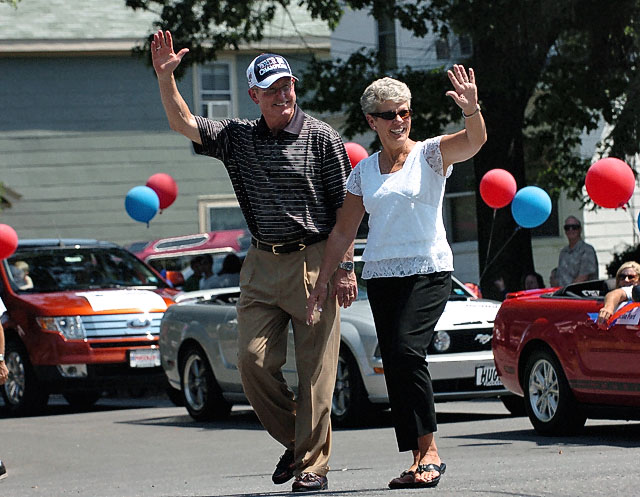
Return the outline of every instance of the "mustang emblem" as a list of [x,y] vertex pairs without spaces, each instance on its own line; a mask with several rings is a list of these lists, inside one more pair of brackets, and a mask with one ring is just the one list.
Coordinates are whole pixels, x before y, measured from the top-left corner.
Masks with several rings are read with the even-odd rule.
[[477,341],[484,345],[490,342],[492,337],[491,334],[477,334],[474,339],[474,341]]

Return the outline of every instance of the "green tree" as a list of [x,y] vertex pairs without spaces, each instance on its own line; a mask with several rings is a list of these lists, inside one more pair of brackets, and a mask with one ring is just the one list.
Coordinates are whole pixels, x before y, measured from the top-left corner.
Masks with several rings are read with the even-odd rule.
[[[610,131],[601,144],[606,155],[626,159],[639,151],[640,80],[638,71],[640,0],[618,0],[606,3],[599,0],[424,0],[404,1],[380,0],[302,0],[297,3],[334,27],[341,15],[340,5],[367,10],[380,22],[395,19],[420,38],[433,31],[443,37],[451,33],[470,37],[474,51],[469,59],[458,61],[475,68],[489,140],[474,160],[475,189],[486,172],[499,166],[513,173],[519,187],[537,183],[555,197],[562,190],[572,198],[586,201],[581,190],[589,163],[577,154],[582,132],[595,130],[603,120]],[[346,60],[315,61],[300,87],[310,91],[305,106],[314,110],[342,112],[346,115],[345,138],[350,138],[367,128],[357,102],[367,83],[386,74],[406,81],[413,93],[413,136],[419,139],[442,132],[445,123],[461,122],[458,110],[443,96],[448,86],[444,68],[428,71],[389,67],[388,58],[374,50],[361,49]],[[216,51],[225,46],[237,47],[240,41],[260,39],[277,6],[289,7],[291,0],[236,1],[174,0],[126,0],[129,7],[150,9],[161,5],[159,26],[176,34],[177,45],[190,47],[195,62],[213,59]],[[521,272],[534,268],[529,230],[517,227],[507,207],[494,212],[476,195],[480,269],[502,249],[480,284],[489,295],[491,280],[503,274],[508,288],[518,288]],[[491,253],[486,257],[491,231]]]

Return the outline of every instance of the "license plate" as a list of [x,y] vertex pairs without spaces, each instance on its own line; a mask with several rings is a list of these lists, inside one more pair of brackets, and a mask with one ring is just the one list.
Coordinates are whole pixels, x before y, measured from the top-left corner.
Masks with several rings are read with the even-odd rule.
[[475,382],[476,386],[489,387],[498,386],[502,386],[502,383],[495,367],[491,366],[477,366],[475,370]]
[[130,351],[129,356],[130,368],[141,368],[156,367],[161,365],[159,349],[135,349]]

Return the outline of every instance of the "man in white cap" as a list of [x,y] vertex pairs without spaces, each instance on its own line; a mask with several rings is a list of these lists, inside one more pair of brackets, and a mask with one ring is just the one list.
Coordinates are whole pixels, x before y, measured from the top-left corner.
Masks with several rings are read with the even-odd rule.
[[[224,163],[252,237],[250,248],[240,274],[241,295],[238,304],[238,365],[246,395],[264,427],[286,449],[272,476],[273,483],[282,484],[294,477],[292,491],[326,490],[331,441],[330,416],[340,342],[338,306],[350,306],[357,296],[357,287],[353,269],[353,247],[348,252],[329,287],[337,298],[328,300],[322,312],[317,312],[311,325],[306,324],[306,299],[317,278],[327,239],[345,195],[345,181],[352,168],[339,134],[325,123],[305,114],[296,104],[295,78],[286,59],[278,54],[261,54],[253,60],[247,70],[250,97],[260,108],[262,115],[259,120],[228,119],[216,121],[193,115],[178,91],[173,74],[188,49],[175,53],[170,32],[157,31],[151,44],[152,60],[158,79],[162,100],[171,128],[192,140],[195,152],[217,158]],[[299,389],[294,397],[280,370],[285,363],[289,322],[293,328]]]

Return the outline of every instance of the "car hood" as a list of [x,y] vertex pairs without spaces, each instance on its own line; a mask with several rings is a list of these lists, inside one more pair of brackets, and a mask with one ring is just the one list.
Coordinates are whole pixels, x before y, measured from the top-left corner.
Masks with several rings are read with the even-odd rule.
[[120,289],[107,289],[105,290],[86,290],[40,293],[32,294],[24,293],[14,298],[33,309],[34,313],[38,315],[58,316],[63,315],[86,315],[100,313],[110,314],[115,311],[120,312],[124,311],[133,312],[164,312],[169,305],[174,304],[170,293],[162,290]]
[[492,327],[497,313],[502,303],[495,301],[479,299],[480,300],[452,301],[448,301],[445,310],[436,327],[437,330],[443,329],[487,327]]
[[[479,300],[448,301],[444,311],[436,326],[437,330],[443,329],[492,327],[496,315],[500,307],[501,303],[496,301],[479,299]],[[373,325],[373,316],[368,300],[360,300],[353,303],[350,307],[340,310],[342,319],[349,321],[361,321]]]

